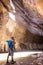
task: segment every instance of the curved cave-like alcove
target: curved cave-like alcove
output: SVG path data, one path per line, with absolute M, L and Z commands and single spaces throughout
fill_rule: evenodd
M 5 51 L 3 50 L 7 51 L 8 49 L 6 42 L 6 40 L 10 38 L 12 36 L 16 37 L 15 38 L 15 43 L 16 41 L 15 47 L 17 51 L 30 50 L 43 50 L 43 18 L 41 14 L 41 13 L 38 12 L 37 8 L 38 4 L 37 6 L 36 1 L 31 0 L 33 1 L 29 0 L 28 1 L 28 3 L 26 0 L 26 2 L 23 0 L 17 1 L 19 0 L 8 0 L 10 1 L 6 0 L 2 0 L 1 2 L 0 0 L 0 44 L 1 50 Z

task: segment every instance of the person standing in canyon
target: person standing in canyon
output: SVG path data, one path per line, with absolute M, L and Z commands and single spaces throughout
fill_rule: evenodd
M 14 37 L 11 37 L 11 39 L 5 41 L 8 43 L 8 49 L 9 51 L 7 59 L 7 63 L 9 63 L 9 56 L 11 55 L 12 58 L 11 63 L 13 63 L 17 62 L 13 60 L 13 55 L 15 48 L 15 41 Z

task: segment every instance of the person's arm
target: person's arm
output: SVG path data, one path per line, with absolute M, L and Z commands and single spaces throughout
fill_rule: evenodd
M 9 40 L 6 40 L 6 41 L 8 45 L 9 48 Z

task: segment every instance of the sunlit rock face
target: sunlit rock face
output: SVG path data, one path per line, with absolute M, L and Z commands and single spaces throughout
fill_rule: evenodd
M 1 43 L 5 43 L 5 46 L 8 46 L 6 45 L 6 42 L 5 42 L 6 40 L 9 39 L 11 36 L 14 36 L 15 37 L 15 41 L 16 41 L 15 48 L 16 48 L 16 50 L 20 50 L 21 51 L 21 50 L 32 50 L 35 49 L 36 50 L 36 49 L 43 49 L 43 32 L 41 32 L 41 30 L 38 28 L 37 25 L 34 25 L 31 23 L 32 20 L 33 22 L 37 23 L 39 25 L 41 21 L 43 23 L 43 18 L 41 18 L 38 12 L 36 6 L 35 6 L 36 5 L 34 0 L 27 0 L 25 1 L 25 0 L 23 0 L 23 4 L 25 8 L 28 9 L 27 14 L 29 14 L 30 19 L 29 20 L 30 22 L 29 24 L 27 22 L 25 22 L 24 18 L 22 16 L 26 17 L 23 14 L 20 9 L 17 8 L 17 9 L 13 7 L 15 9 L 15 11 L 13 11 L 14 14 L 16 13 L 16 15 L 14 15 L 12 14 L 12 7 L 11 7 L 12 5 L 10 6 L 9 1 L 8 0 L 3 0 L 4 3 L 6 3 L 7 6 L 8 7 L 8 10 L 6 10 L 6 8 L 2 6 L 2 8 L 1 8 L 2 3 L 0 2 L 1 4 L 0 4 L 0 8 L 1 8 L 0 12 L 3 13 L 0 15 L 0 40 L 1 40 Z M 43 26 L 41 28 L 43 28 Z M 9 10 L 9 12 L 8 11 Z M 15 12 L 15 11 L 17 11 Z M 30 20 L 30 19 L 32 19 Z M 7 47 L 7 48 L 9 48 Z M 10 0 L 11 1 L 11 0 Z M 16 0 L 17 1 L 17 0 Z M 7 1 L 8 1 L 8 2 Z M 8 4 L 8 5 L 7 4 Z M 20 5 L 21 6 L 21 5 Z M 22 7 L 23 8 L 23 7 Z M 10 10 L 11 9 L 11 10 Z M 11 12 L 10 11 L 11 11 Z M 26 14 L 26 13 L 25 13 Z M 37 31 L 38 30 L 38 31 Z M 40 31 L 40 32 L 39 31 Z M 7 49 L 6 50 L 7 50 Z
M 36 6 L 34 5 L 36 5 L 35 0 L 23 0 L 23 4 L 25 4 L 25 8 L 26 7 L 31 9 L 32 6 L 32 9 L 35 9 Z
M 43 17 L 43 0 L 35 0 L 37 9 L 41 16 L 42 15 Z
M 39 14 L 43 16 L 43 0 L 23 0 L 26 7 L 30 6 L 34 9 L 35 8 L 37 8 L 37 10 L 39 13 Z
M 1 2 L 0 3 L 0 40 L 1 40 L 3 36 L 4 38 L 6 28 L 5 25 L 8 21 L 9 16 L 8 15 L 7 11 L 3 6 Z
M 40 15 L 37 8 L 38 6 L 37 7 L 38 4 L 36 4 L 37 0 L 36 1 L 34 0 L 23 0 L 24 4 L 25 4 L 24 7 L 27 8 L 28 11 L 25 13 L 29 15 L 28 16 L 28 17 L 31 21 L 29 26 L 27 27 L 29 27 L 29 31 L 32 33 L 36 34 L 41 35 L 43 36 L 43 18 L 40 16 L 41 12 Z M 39 3 L 39 1 L 37 2 Z M 39 5 L 39 7 L 40 7 L 40 6 Z M 31 30 L 30 31 L 30 29 L 31 29 Z M 27 13 L 27 12 L 28 12 L 28 13 Z
M 8 20 L 8 14 L 5 9 L 2 5 L 1 3 L 0 5 L 0 28 L 2 28 L 3 24 L 5 24 Z M 6 22 L 3 21 L 4 19 L 5 21 Z M 4 13 L 5 11 L 5 15 Z M 6 15 L 6 19 L 5 17 Z M 2 10 L 2 8 L 3 8 L 3 9 Z M 4 10 L 4 11 L 3 12 L 3 10 Z

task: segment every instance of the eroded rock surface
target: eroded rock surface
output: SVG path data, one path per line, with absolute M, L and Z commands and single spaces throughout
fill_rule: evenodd
M 5 43 L 4 45 L 6 45 L 6 42 L 5 44 L 6 39 L 11 38 L 9 37 L 14 36 L 16 41 L 16 45 L 15 46 L 18 51 L 18 46 L 19 48 L 19 50 L 34 50 L 32 49 L 38 50 L 39 49 L 40 50 L 41 49 L 42 51 L 43 47 L 43 19 L 38 12 L 36 6 L 34 8 L 35 2 L 32 1 L 31 3 L 29 0 L 28 0 L 28 4 L 26 0 L 26 2 L 24 1 L 20 2 L 22 1 L 13 0 L 13 4 L 15 7 L 15 11 L 16 11 L 15 16 L 15 21 L 10 18 L 9 15 L 8 11 L 10 11 L 13 15 L 14 12 L 12 12 L 12 8 L 9 2 L 10 0 L 9 1 L 5 0 L 1 0 L 5 3 L 4 4 L 9 8 L 7 9 L 4 7 L 2 2 L 0 0 L 0 39 L 1 43 Z M 30 4 L 32 3 L 32 5 Z M 17 4 L 16 5 L 16 3 L 17 3 Z M 22 3 L 22 4 L 21 5 L 21 3 Z

